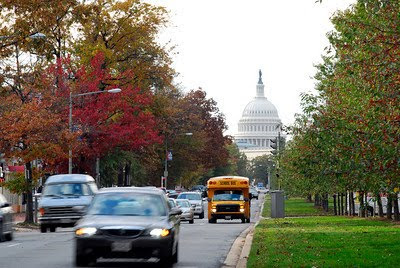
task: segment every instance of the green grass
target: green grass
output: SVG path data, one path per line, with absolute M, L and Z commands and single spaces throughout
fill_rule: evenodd
M 324 217 L 315 217 L 276 219 L 263 219 L 256 228 L 247 267 L 251 268 L 268 267 L 400 267 L 400 227 L 392 223 L 370 219 L 326 216 Z
M 327 213 L 322 210 L 321 208 L 315 207 L 314 208 L 314 203 L 310 203 L 308 202 L 303 198 L 290 198 L 286 200 L 285 201 L 285 216 L 287 217 L 306 216 L 313 216 L 332 215 L 331 211 Z M 270 195 L 266 195 L 265 200 L 263 211 L 263 216 L 266 217 L 270 217 L 270 202 L 271 200 Z M 330 202 L 330 205 L 332 205 L 332 202 Z

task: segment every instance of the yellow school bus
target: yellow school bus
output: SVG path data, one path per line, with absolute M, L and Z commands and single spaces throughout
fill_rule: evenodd
M 247 177 L 231 176 L 222 176 L 218 177 L 214 177 L 209 179 L 207 183 L 208 197 L 208 215 L 209 223 L 216 223 L 218 219 L 224 219 L 228 220 L 235 219 L 241 219 L 242 223 L 250 222 L 250 209 L 249 186 L 249 180 Z

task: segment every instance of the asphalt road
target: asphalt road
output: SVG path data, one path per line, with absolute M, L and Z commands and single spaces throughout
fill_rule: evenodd
M 0 243 L 0 268 L 55 268 L 74 267 L 73 258 L 73 235 L 72 228 L 58 229 L 56 233 L 45 233 L 43 234 L 38 231 L 22 232 L 15 232 L 14 240 Z M 239 234 L 249 226 L 249 224 L 242 224 L 240 220 L 225 221 L 219 219 L 217 224 L 209 224 L 207 219 L 200 219 L 196 218 L 194 224 L 182 223 L 179 246 L 179 262 L 173 267 L 190 267 L 219 268 L 224 261 L 234 241 Z M 155 259 L 153 263 L 132 262 L 113 260 L 103 260 L 99 259 L 95 267 L 158 267 Z M 260 209 L 260 202 L 256 200 L 252 200 L 252 222 L 256 221 L 254 217 Z

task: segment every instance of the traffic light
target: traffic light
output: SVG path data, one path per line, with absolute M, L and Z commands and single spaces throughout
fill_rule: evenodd
M 276 155 L 277 154 L 278 144 L 278 139 L 276 138 L 272 139 L 270 139 L 270 147 L 275 150 L 272 151 L 272 154 Z

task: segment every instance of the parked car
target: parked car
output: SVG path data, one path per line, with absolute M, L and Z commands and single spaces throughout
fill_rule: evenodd
M 11 241 L 13 238 L 13 211 L 10 203 L 8 203 L 5 197 L 1 194 L 0 195 L 0 241 L 6 240 L 7 241 Z
M 253 187 L 251 187 L 250 190 L 251 198 L 253 199 L 254 197 L 257 201 L 258 200 L 259 194 L 259 192 Z
M 194 222 L 194 208 L 190 203 L 188 199 L 177 199 L 175 201 L 180 209 L 182 210 L 182 213 L 180 217 L 181 221 L 187 221 L 191 224 L 195 223 Z
M 138 258 L 142 259 L 159 258 L 161 265 L 170 265 L 178 261 L 179 222 L 180 208 L 169 208 L 167 196 L 161 190 L 137 187 L 102 188 L 94 198 L 86 214 L 77 224 L 75 228 L 75 261 L 77 266 L 86 266 L 92 262 L 96 262 L 97 258 Z
M 55 232 L 57 227 L 71 227 L 82 217 L 90 203 L 94 195 L 97 191 L 97 187 L 94 180 L 91 176 L 82 174 L 64 174 L 51 176 L 46 180 L 39 204 L 39 217 L 40 229 L 42 233 L 46 233 L 48 228 L 51 232 Z
M 183 192 L 178 195 L 177 199 L 188 199 L 190 203 L 194 208 L 195 212 L 194 210 L 195 215 L 198 215 L 200 219 L 203 219 L 204 217 L 204 205 L 202 197 L 200 192 Z

